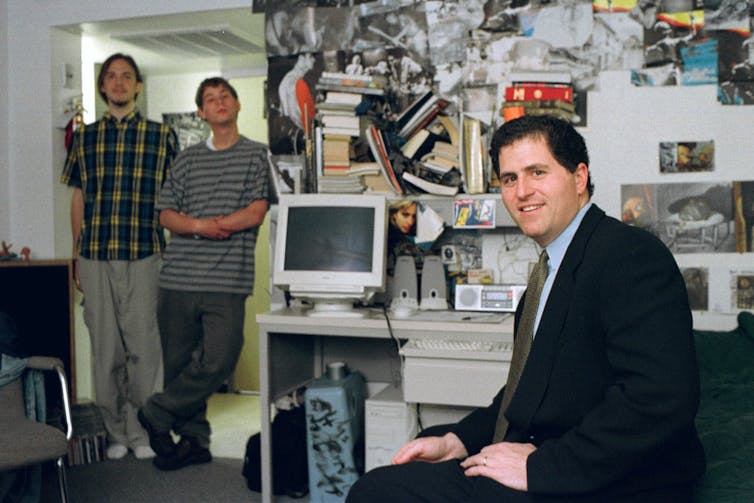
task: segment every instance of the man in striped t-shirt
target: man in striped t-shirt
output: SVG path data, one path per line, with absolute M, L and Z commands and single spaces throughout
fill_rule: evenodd
M 165 373 L 164 390 L 153 395 L 139 411 L 139 420 L 150 435 L 150 443 L 157 454 L 154 463 L 159 469 L 172 470 L 212 460 L 209 450 L 210 427 L 206 417 L 207 400 L 233 372 L 243 344 L 244 309 L 247 296 L 253 293 L 254 275 L 254 252 L 258 230 L 268 210 L 268 170 L 266 146 L 239 135 L 237 120 L 240 104 L 235 89 L 224 79 L 217 77 L 204 80 L 197 91 L 196 100 L 199 115 L 212 127 L 212 138 L 181 151 L 159 197 L 160 223 L 173 233 L 164 253 L 159 282 L 158 320 L 162 342 Z M 177 445 L 172 441 L 171 430 L 181 438 Z
M 154 457 L 146 432 L 140 427 L 136 417 L 138 408 L 160 386 L 161 354 L 156 315 L 157 279 L 164 239 L 155 208 L 156 200 L 176 151 L 176 137 L 168 126 L 145 119 L 136 107 L 136 98 L 142 88 L 142 77 L 134 60 L 128 55 L 117 53 L 105 60 L 98 77 L 98 91 L 109 107 L 101 119 L 78 129 L 74 135 L 61 178 L 62 182 L 72 187 L 71 218 L 75 283 L 84 295 L 84 317 L 91 339 L 95 395 L 108 435 L 107 456 L 112 459 L 122 458 L 131 449 L 138 458 Z

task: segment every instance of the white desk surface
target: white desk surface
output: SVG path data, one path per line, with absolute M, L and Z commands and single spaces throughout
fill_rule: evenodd
M 498 341 L 502 340 L 512 341 L 513 323 L 513 315 L 508 313 L 465 312 L 450 311 L 420 311 L 408 318 L 397 319 L 390 317 L 389 323 L 395 337 L 400 338 L 422 337 L 427 338 L 443 337 L 463 340 L 469 339 Z M 383 338 L 389 337 L 387 320 L 380 309 L 365 309 L 365 318 L 308 317 L 304 310 L 284 309 L 268 313 L 258 314 L 256 318 L 260 330 L 270 333 L 292 333 L 333 336 L 349 336 Z

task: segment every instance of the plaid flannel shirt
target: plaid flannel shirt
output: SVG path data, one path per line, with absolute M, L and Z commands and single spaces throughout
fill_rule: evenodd
M 80 256 L 94 260 L 137 260 L 161 251 L 165 243 L 155 207 L 156 201 L 177 149 L 177 140 L 174 132 L 166 125 L 144 119 L 137 109 L 120 121 L 106 112 L 101 120 L 80 128 L 76 133 L 65 163 L 61 181 L 69 186 L 81 188 L 84 199 L 84 211 L 80 241 Z

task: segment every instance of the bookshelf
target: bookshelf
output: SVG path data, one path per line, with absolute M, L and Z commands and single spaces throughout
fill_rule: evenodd
M 0 292 L 0 309 L 7 313 L 15 322 L 26 352 L 33 355 L 58 357 L 63 361 L 69 384 L 69 396 L 75 397 L 75 375 L 72 262 L 68 260 L 15 260 L 11 261 L 0 261 L 0 285 L 4 285 Z M 57 384 L 47 388 L 48 398 L 59 397 L 60 393 Z

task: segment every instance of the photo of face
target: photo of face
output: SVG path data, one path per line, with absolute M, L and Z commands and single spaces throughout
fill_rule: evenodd
M 391 214 L 390 218 L 391 224 L 403 234 L 411 234 L 415 233 L 415 229 L 417 214 L 417 207 L 416 202 L 402 202 L 395 207 L 390 209 Z

